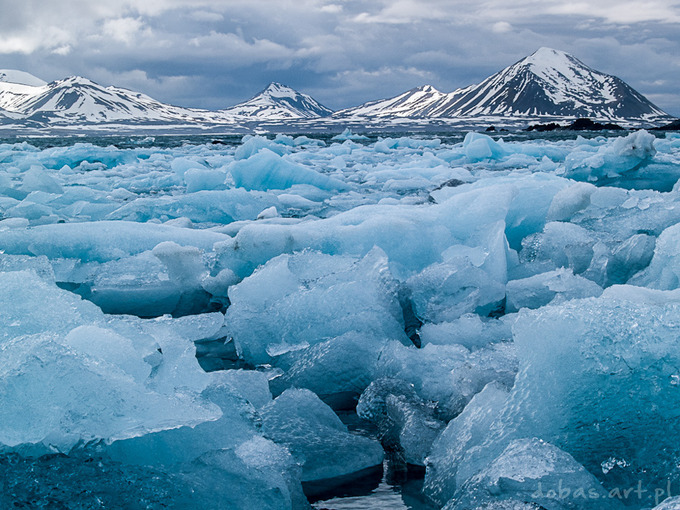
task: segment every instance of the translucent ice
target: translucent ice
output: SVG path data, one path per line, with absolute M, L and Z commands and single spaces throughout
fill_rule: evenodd
M 474 312 L 483 315 L 487 315 L 502 304 L 505 294 L 504 282 L 496 280 L 485 271 L 466 260 L 457 260 L 450 262 L 433 264 L 417 275 L 410 278 L 407 283 L 412 290 L 415 309 L 418 316 L 429 322 L 435 322 L 452 321 L 467 313 Z M 506 250 L 501 247 L 503 258 Z
M 224 241 L 228 236 L 208 231 L 202 231 L 148 223 L 144 224 L 122 221 L 102 221 L 96 222 L 47 225 L 25 230 L 12 230 L 4 233 L 0 239 L 0 248 L 11 254 L 45 255 L 50 258 L 58 258 L 63 257 L 102 262 L 140 253 L 152 249 L 161 242 L 172 241 L 184 246 L 191 246 L 206 250 L 211 250 L 215 242 Z
M 268 363 L 272 356 L 294 349 L 298 349 L 354 331 L 369 336 L 384 338 L 404 338 L 402 312 L 396 297 L 395 285 L 389 274 L 386 255 L 377 247 L 360 260 L 344 256 L 334 256 L 311 252 L 276 257 L 259 270 L 239 284 L 229 289 L 229 298 L 232 304 L 227 311 L 227 324 L 245 359 L 252 363 Z
M 653 288 L 666 290 L 677 289 L 680 285 L 680 260 L 677 255 L 680 244 L 680 224 L 676 224 L 664 230 L 656 241 L 651 261 L 648 268 L 634 277 L 630 282 L 640 285 L 644 285 Z M 652 243 L 648 242 L 645 251 L 645 255 L 651 252 L 650 248 Z M 643 264 L 638 264 L 639 268 Z
M 547 306 L 535 311 L 522 311 L 513 328 L 520 361 L 520 370 L 507 404 L 496 421 L 489 429 L 489 435 L 479 449 L 470 452 L 457 471 L 463 480 L 477 472 L 506 446 L 510 439 L 533 436 L 549 441 L 569 453 L 592 473 L 599 474 L 605 486 L 634 486 L 640 481 L 645 488 L 665 486 L 666 479 L 677 480 L 678 474 L 673 461 L 677 447 L 672 432 L 678 421 L 677 406 L 677 354 L 674 346 L 677 335 L 678 303 L 668 295 L 662 302 L 653 292 L 635 292 L 635 287 L 620 287 L 616 295 L 608 294 L 596 299 L 573 300 L 558 306 Z M 614 469 L 603 468 L 612 459 L 625 459 Z M 642 444 L 639 440 L 642 434 L 649 439 Z
M 69 473 L 91 474 L 83 490 L 137 480 L 121 489 L 121 508 L 137 494 L 165 506 L 248 508 L 303 507 L 298 462 L 322 478 L 380 464 L 377 443 L 358 443 L 319 400 L 339 411 L 353 410 L 363 392 L 359 413 L 379 414 L 386 446 L 400 452 L 408 463 L 421 463 L 442 423 L 450 422 L 428 453 L 426 492 L 441 508 L 458 492 L 461 504 L 477 498 L 485 508 L 579 508 L 575 502 L 530 498 L 528 470 L 553 455 L 582 473 L 565 455 L 570 455 L 609 489 L 642 483 L 653 492 L 636 506 L 655 506 L 653 489 L 678 480 L 675 393 L 680 375 L 675 350 L 680 301 L 677 226 L 680 221 L 678 135 L 657 138 L 642 131 L 624 135 L 539 137 L 519 133 L 500 139 L 480 134 L 388 137 L 359 144 L 350 132 L 328 144 L 316 136 L 250 136 L 208 144 L 201 138 L 109 139 L 119 147 L 83 143 L 48 148 L 49 140 L 0 145 L 0 343 L 3 355 L 0 477 L 14 488 L 34 470 L 38 502 L 56 486 L 81 503 Z M 283 408 L 274 429 L 293 423 L 296 430 L 277 444 L 262 436 L 262 409 Z M 336 470 L 326 461 L 345 443 L 351 446 Z M 549 442 L 553 446 L 506 449 L 532 438 Z M 43 460 L 16 457 L 49 451 L 69 452 Z M 366 452 L 376 448 L 372 461 L 354 465 Z M 381 388 L 384 379 L 400 379 L 400 386 Z M 16 469 L 5 469 L 9 449 Z
M 199 395 L 208 381 L 198 367 L 193 354 L 193 345 L 170 331 L 150 335 L 123 322 L 109 321 L 96 306 L 43 280 L 33 272 L 0 273 L 1 307 L 0 347 L 5 361 L 0 376 L 4 390 L 0 394 L 2 416 L 0 442 L 3 446 L 36 452 L 53 451 L 67 452 L 81 442 L 130 438 L 157 431 L 214 420 L 220 417 L 219 409 Z M 42 306 L 47 299 L 50 306 Z
M 349 433 L 336 414 L 309 390 L 292 389 L 286 391 L 271 403 L 263 408 L 262 413 L 264 434 L 275 442 L 287 446 L 293 455 L 302 465 L 302 481 L 315 481 L 349 475 L 382 464 L 383 451 L 380 445 L 375 441 Z M 327 462 L 332 458 L 333 462 Z
M 350 140 L 368 140 L 368 137 L 358 134 L 353 133 L 350 128 L 346 128 L 342 133 L 333 137 L 333 140 L 341 141 Z
M 238 161 L 229 166 L 228 170 L 237 186 L 250 190 L 255 189 L 263 190 L 274 189 L 287 189 L 296 184 L 309 184 L 325 190 L 341 190 L 346 189 L 346 185 L 340 181 L 320 173 L 315 170 L 291 162 L 268 149 L 264 148 L 254 155 L 244 160 Z
M 0 339 L 0 344 L 22 335 L 31 335 L 48 331 L 59 334 L 65 334 L 75 327 L 85 324 L 89 324 L 102 320 L 103 314 L 95 305 L 44 281 L 33 272 L 27 271 L 0 273 Z M 49 306 L 41 305 L 49 302 Z
M 420 338 L 423 344 L 460 344 L 470 349 L 483 347 L 491 343 L 512 340 L 511 326 L 513 321 L 513 316 L 507 315 L 499 319 L 482 319 L 478 314 L 465 314 L 453 322 L 443 322 L 435 324 L 429 323 L 423 324 L 419 331 Z
M 428 206 L 422 205 L 382 204 L 361 206 L 319 221 L 306 221 L 293 224 L 275 224 L 251 223 L 240 229 L 233 240 L 226 241 L 216 247 L 221 265 L 231 269 L 237 274 L 247 276 L 255 267 L 280 254 L 308 248 L 319 250 L 325 253 L 364 256 L 376 245 L 385 252 L 390 262 L 390 269 L 399 277 L 407 277 L 431 264 L 441 263 L 443 252 L 454 245 L 452 256 L 473 257 L 473 261 L 497 279 L 502 278 L 506 267 L 505 259 L 510 255 L 499 222 L 505 221 L 514 191 L 505 186 L 492 189 L 476 189 L 456 194 L 440 204 Z M 549 205 L 549 199 L 545 206 L 546 212 Z
M 54 282 L 56 278 L 54 270 L 48 258 L 44 256 L 33 257 L 24 255 L 16 255 L 0 254 L 0 272 L 27 271 L 31 271 L 45 280 L 49 282 Z
M 240 220 L 255 220 L 259 212 L 268 207 L 281 205 L 275 195 L 259 191 L 247 191 L 241 188 L 232 188 L 225 190 L 202 190 L 184 195 L 141 197 L 118 206 L 106 215 L 106 219 L 145 222 L 150 220 L 162 218 L 166 220 L 185 218 L 200 224 L 225 224 Z
M 299 475 L 300 470 L 294 459 L 287 450 L 260 436 L 256 436 L 232 449 L 224 449 L 206 453 L 182 471 L 182 479 L 187 480 L 193 496 L 188 507 L 195 508 L 224 508 L 225 510 L 235 508 L 253 510 L 305 509 L 310 508 L 301 487 Z
M 483 160 L 499 158 L 506 154 L 505 150 L 489 136 L 474 132 L 470 132 L 465 137 L 463 144 L 465 154 L 469 162 L 478 162 Z
M 187 192 L 191 193 L 202 190 L 209 190 L 223 188 L 226 178 L 226 173 L 222 171 L 202 168 L 189 168 L 183 175 L 183 177 L 187 187 Z
M 548 443 L 533 438 L 516 440 L 510 443 L 504 451 L 483 470 L 465 483 L 454 497 L 444 508 L 451 510 L 486 507 L 491 502 L 506 499 L 537 503 L 541 508 L 560 509 L 603 509 L 624 508 L 619 500 L 613 497 L 602 487 L 596 478 L 575 461 L 571 455 Z
M 234 448 L 258 435 L 259 418 L 252 404 L 229 382 L 219 373 L 213 373 L 211 382 L 202 393 L 205 400 L 218 405 L 222 412 L 217 419 L 203 421 L 163 430 L 152 431 L 130 438 L 119 438 L 106 447 L 106 454 L 114 460 L 128 464 L 164 466 L 174 468 L 195 460 L 205 453 L 223 449 Z
M 565 269 L 560 269 L 543 273 L 527 278 L 508 282 L 506 289 L 506 311 L 513 312 L 523 308 L 538 308 L 547 304 L 554 300 L 565 300 L 589 297 L 598 297 L 602 292 L 602 288 L 592 281 L 574 274 L 570 271 Z
M 674 497 L 670 497 L 662 502 L 661 504 L 654 507 L 653 510 L 676 510 L 680 509 L 680 499 L 679 495 Z
M 547 221 L 568 221 L 575 214 L 590 205 L 590 197 L 597 189 L 594 185 L 586 183 L 576 183 L 559 191 L 553 198 L 548 211 L 547 216 Z
M 404 462 L 416 465 L 423 465 L 425 457 L 429 452 L 432 443 L 445 425 L 435 417 L 434 407 L 423 402 L 416 393 L 412 385 L 398 379 L 376 379 L 363 393 L 357 405 L 356 411 L 359 416 L 377 425 L 383 447 L 388 451 L 394 452 L 402 458 Z
M 345 334 L 305 348 L 290 350 L 275 357 L 271 362 L 278 368 L 283 369 L 283 373 L 270 382 L 274 393 L 280 393 L 285 389 L 294 387 L 310 389 L 335 409 L 353 409 L 359 396 L 375 377 L 378 363 L 388 340 L 359 332 L 351 331 Z
M 448 423 L 445 429 L 436 439 L 432 445 L 431 452 L 426 461 L 427 468 L 423 491 L 432 501 L 441 506 L 445 505 L 454 495 L 457 489 L 456 480 L 456 474 L 458 466 L 468 449 L 474 446 L 484 439 L 488 429 L 499 414 L 506 401 L 508 394 L 508 389 L 495 382 L 486 385 L 483 390 L 472 398 L 460 415 Z
M 140 376 L 140 371 L 127 360 L 123 365 L 127 371 L 106 359 L 118 354 L 102 353 L 98 348 L 92 356 L 64 345 L 60 338 L 52 334 L 45 334 L 19 337 L 4 343 L 1 348 L 5 362 L 0 377 L 4 389 L 1 394 L 0 444 L 10 448 L 28 449 L 30 445 L 37 445 L 30 450 L 38 453 L 53 451 L 68 452 L 77 444 L 99 439 L 112 440 L 138 436 L 159 430 L 200 423 L 218 418 L 219 410 L 207 402 L 202 403 L 186 396 L 161 394 L 146 388 L 144 384 L 135 380 L 132 374 Z M 66 342 L 75 343 L 77 338 L 73 337 Z
M 616 177 L 624 173 L 636 170 L 651 160 L 657 152 L 654 146 L 655 137 L 643 129 L 623 137 L 616 138 L 612 144 L 603 146 L 594 155 L 589 151 L 576 151 L 567 156 L 565 163 L 566 175 L 572 178 L 580 180 L 596 181 L 600 179 Z
M 282 155 L 288 152 L 286 147 L 287 143 L 281 143 L 286 139 L 279 139 L 272 141 L 262 136 L 256 136 L 246 135 L 242 140 L 241 144 L 235 151 L 234 156 L 236 160 L 240 160 L 247 159 L 263 149 L 267 149 L 277 154 Z
M 377 372 L 377 376 L 403 379 L 412 384 L 420 397 L 429 401 L 437 402 L 437 412 L 444 421 L 448 421 L 460 413 L 468 402 L 491 381 L 497 381 L 506 385 L 512 385 L 517 367 L 513 343 L 493 344 L 486 348 L 470 351 L 461 345 L 441 345 L 429 344 L 418 350 L 413 346 L 407 347 L 396 342 L 390 342 L 385 348 L 380 357 Z
M 59 194 L 63 193 L 63 188 L 57 181 L 38 166 L 34 166 L 22 175 L 22 183 L 19 189 L 26 192 L 41 191 Z

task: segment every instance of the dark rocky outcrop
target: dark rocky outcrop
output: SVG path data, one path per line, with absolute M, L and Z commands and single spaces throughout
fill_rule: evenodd
M 676 131 L 680 130 L 680 119 L 677 119 L 672 122 L 668 124 L 661 126 L 653 128 L 651 128 L 652 130 L 665 131 Z

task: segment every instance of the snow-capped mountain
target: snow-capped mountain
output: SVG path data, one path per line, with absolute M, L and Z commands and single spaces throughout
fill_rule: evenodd
M 456 90 L 448 94 L 423 94 L 409 113 L 408 106 L 414 91 L 435 89 L 431 87 L 421 87 L 391 99 L 367 103 L 358 107 L 340 111 L 338 115 L 349 117 L 389 118 L 394 117 L 429 118 L 455 118 L 489 116 L 520 117 L 591 117 L 597 119 L 650 119 L 669 116 L 620 79 L 594 70 L 567 53 L 549 48 L 540 48 L 536 52 L 486 79 L 479 84 Z
M 47 84 L 46 82 L 28 73 L 22 71 L 2 69 L 0 72 L 0 109 L 11 111 L 16 110 L 15 105 L 20 103 L 27 98 L 40 93 Z
M 224 114 L 244 120 L 276 120 L 299 119 L 312 119 L 330 116 L 333 111 L 324 106 L 311 97 L 279 83 L 274 82 L 254 97 L 244 102 L 222 111 Z
M 47 84 L 47 82 L 28 73 L 23 71 L 6 69 L 0 69 L 0 83 L 7 83 L 39 87 Z
M 238 121 L 248 122 L 274 120 L 314 119 L 329 116 L 333 112 L 309 96 L 277 83 L 272 83 L 262 92 L 246 102 L 221 111 L 214 111 L 177 107 L 160 102 L 144 94 L 113 86 L 104 87 L 86 78 L 75 76 L 47 83 L 27 73 L 13 70 L 1 70 L 0 75 L 0 112 L 5 111 L 7 118 L 22 118 L 29 121 L 54 125 L 67 125 L 75 123 L 101 124 L 114 123 L 146 124 L 150 123 L 191 124 L 232 124 Z
M 334 113 L 311 97 L 279 83 L 273 83 L 251 99 L 232 107 L 217 111 L 186 108 L 165 104 L 144 94 L 113 86 L 102 86 L 86 78 L 72 77 L 48 83 L 26 72 L 14 70 L 0 70 L 0 124 L 34 128 L 99 126 L 158 126 L 199 128 L 231 126 L 245 131 L 259 125 L 280 126 L 295 124 L 320 128 L 330 125 L 349 122 L 367 125 L 384 125 L 408 123 L 412 119 L 419 125 L 427 125 L 431 119 L 441 124 L 495 122 L 525 123 L 529 120 L 589 117 L 595 120 L 625 122 L 631 126 L 644 122 L 668 123 L 670 117 L 620 79 L 594 70 L 567 53 L 549 48 L 541 48 L 534 53 L 477 84 L 445 94 L 429 85 L 412 89 L 393 98 L 375 101 Z
M 11 89 L 0 94 L 0 107 L 9 111 L 22 114 L 27 120 L 57 124 L 68 124 L 74 122 L 98 123 L 105 122 L 203 122 L 222 123 L 229 120 L 225 116 L 212 112 L 171 106 L 155 100 L 146 95 L 118 87 L 104 87 L 86 78 L 74 76 L 39 86 L 11 84 L 0 84 L 0 91 L 4 85 L 11 85 Z
M 11 119 L 10 113 L 2 109 L 0 109 L 0 124 L 6 123 L 7 122 L 11 120 Z
M 357 107 L 340 110 L 335 115 L 339 117 L 344 117 L 348 116 L 357 117 L 386 118 L 426 118 L 439 116 L 439 111 L 446 105 L 449 95 L 438 90 L 429 84 L 421 87 L 414 88 L 395 97 L 387 99 L 372 101 Z
M 477 86 L 464 91 L 457 91 L 455 101 L 441 115 L 446 116 L 505 115 L 534 115 L 592 117 L 613 119 L 624 118 L 643 118 L 647 116 L 662 116 L 666 114 L 619 78 L 596 71 L 567 53 L 549 48 L 540 48 L 536 52 L 490 77 Z
M 144 94 L 113 86 L 104 87 L 86 78 L 75 76 L 47 83 L 27 73 L 11 70 L 2 70 L 0 76 L 0 110 L 5 110 L 13 118 L 19 116 L 29 121 L 52 125 L 124 123 L 133 124 L 232 124 L 238 121 L 246 122 L 276 120 L 313 119 L 329 116 L 332 112 L 311 97 L 279 84 L 272 82 L 265 90 L 248 101 L 225 110 L 215 111 L 177 107 L 160 102 Z

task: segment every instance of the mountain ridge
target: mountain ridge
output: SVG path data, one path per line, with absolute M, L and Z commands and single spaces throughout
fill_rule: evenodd
M 272 82 L 259 93 L 248 100 L 226 109 L 219 110 L 226 114 L 242 118 L 259 119 L 271 119 L 282 120 L 294 118 L 313 118 L 329 116 L 334 112 L 323 105 L 307 94 L 301 93 L 287 86 L 277 82 Z
M 490 76 L 478 84 L 459 89 L 442 96 L 434 95 L 410 113 L 409 118 L 459 118 L 479 116 L 550 117 L 590 117 L 609 120 L 632 118 L 644 119 L 670 116 L 624 82 L 618 78 L 592 69 L 570 54 L 550 48 L 542 47 L 532 54 Z M 388 118 L 392 116 L 403 116 L 401 109 L 408 92 L 392 98 L 365 103 L 356 107 L 342 110 L 336 113 L 346 118 L 361 117 Z
M 512 121 L 589 117 L 597 120 L 610 121 L 667 122 L 673 118 L 617 77 L 594 70 L 566 52 L 543 47 L 476 84 L 445 93 L 430 85 L 419 86 L 391 98 L 376 100 L 334 112 L 308 95 L 276 82 L 271 83 L 255 96 L 236 105 L 215 111 L 181 107 L 164 103 L 142 93 L 115 86 L 102 86 L 87 78 L 74 76 L 48 83 L 24 71 L 0 69 L 0 125 L 27 123 L 31 126 L 60 127 L 115 124 L 140 125 L 232 126 L 271 125 L 282 122 L 355 123 L 425 122 L 470 121 L 495 118 Z

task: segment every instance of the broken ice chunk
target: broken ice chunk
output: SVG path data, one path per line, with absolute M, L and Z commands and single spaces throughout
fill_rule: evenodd
M 574 460 L 571 455 L 550 444 L 535 438 L 517 440 L 510 443 L 507 448 L 482 471 L 467 481 L 444 508 L 448 510 L 461 510 L 471 508 L 486 508 L 489 503 L 508 499 L 535 503 L 541 507 L 557 510 L 577 509 L 582 510 L 590 509 L 594 510 L 623 508 L 620 500 L 611 497 L 594 476 Z
M 302 389 L 291 389 L 286 391 L 262 409 L 263 431 L 266 437 L 289 448 L 294 457 L 302 464 L 302 482 L 308 482 L 334 478 L 359 472 L 365 469 L 380 466 L 383 459 L 383 450 L 378 442 L 361 436 L 350 434 L 335 413 L 311 391 Z
M 429 451 L 433 441 L 445 425 L 435 417 L 434 407 L 423 402 L 416 393 L 412 385 L 402 380 L 383 378 L 375 381 L 365 390 L 360 399 L 356 409 L 359 416 L 377 425 L 383 447 L 388 451 L 395 452 L 405 463 L 424 466 L 424 460 Z

